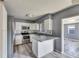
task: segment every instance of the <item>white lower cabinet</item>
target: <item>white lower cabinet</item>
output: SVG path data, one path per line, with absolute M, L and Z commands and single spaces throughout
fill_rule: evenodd
M 22 44 L 23 36 L 21 35 L 16 35 L 15 38 L 15 43 L 16 45 L 21 44 Z
M 34 35 L 32 34 L 30 34 L 30 41 L 31 43 L 34 37 Z
M 51 40 L 46 40 L 41 42 L 37 40 L 33 40 L 32 43 L 32 50 L 35 56 L 40 58 L 41 57 L 46 56 L 44 55 L 48 54 L 53 51 L 53 40 L 55 39 L 49 39 Z
M 30 34 L 30 42 L 31 42 L 36 38 L 39 36 L 35 34 Z

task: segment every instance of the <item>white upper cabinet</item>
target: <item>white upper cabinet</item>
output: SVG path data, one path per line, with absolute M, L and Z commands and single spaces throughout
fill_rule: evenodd
M 53 20 L 49 18 L 49 30 L 52 30 L 53 26 Z
M 47 20 L 44 20 L 44 28 L 45 30 L 49 30 L 49 19 L 45 19 Z
M 15 33 L 20 33 L 24 30 L 22 30 L 22 26 L 30 27 L 30 23 L 18 22 L 16 22 L 15 29 Z
M 49 17 L 48 19 L 44 20 L 44 29 L 45 31 L 52 30 L 53 24 L 53 20 Z
M 39 30 L 39 24 L 37 23 L 31 23 L 30 26 L 30 30 Z

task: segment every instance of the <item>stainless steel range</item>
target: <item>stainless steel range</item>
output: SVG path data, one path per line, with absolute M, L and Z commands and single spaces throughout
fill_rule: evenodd
M 25 26 L 22 26 L 22 32 L 21 33 L 23 37 L 23 41 L 22 39 L 23 44 L 30 43 L 30 38 L 28 30 L 29 30 L 29 27 Z

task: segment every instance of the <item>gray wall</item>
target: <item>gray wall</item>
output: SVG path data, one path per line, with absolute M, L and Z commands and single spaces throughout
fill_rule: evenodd
M 7 36 L 8 34 L 7 39 L 7 57 L 11 58 L 12 56 L 13 58 L 13 27 L 12 23 L 14 22 L 14 18 L 12 17 L 8 17 L 8 21 L 7 25 L 8 23 L 7 29 L 7 33 L 8 31 Z
M 8 15 L 8 19 L 7 26 L 8 24 L 7 29 L 7 33 L 8 31 L 7 36 L 8 34 L 7 39 L 7 57 L 9 58 L 13 57 L 13 52 L 14 50 L 13 51 L 14 40 L 13 36 L 14 34 L 14 30 L 15 22 L 26 22 L 24 23 L 29 22 L 30 24 L 30 21 L 23 20 L 14 18 L 15 17 L 9 16 Z
M 61 19 L 72 16 L 77 15 L 79 15 L 79 5 L 78 5 L 71 7 L 63 10 L 54 14 L 52 14 L 52 18 L 54 22 L 53 27 L 53 29 L 56 35 L 60 37 L 61 37 L 61 26 L 62 22 L 61 24 Z M 55 40 L 55 49 L 59 51 L 61 51 L 61 39 L 59 40 Z

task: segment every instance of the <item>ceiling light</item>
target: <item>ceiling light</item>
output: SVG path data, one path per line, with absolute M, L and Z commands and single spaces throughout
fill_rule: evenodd
M 31 14 L 26 14 L 25 16 L 29 17 L 33 17 L 33 15 Z

